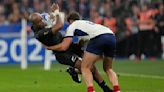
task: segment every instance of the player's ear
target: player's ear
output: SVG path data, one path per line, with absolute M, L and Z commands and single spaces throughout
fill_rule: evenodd
M 75 20 L 69 20 L 69 24 L 72 24 L 74 21 Z

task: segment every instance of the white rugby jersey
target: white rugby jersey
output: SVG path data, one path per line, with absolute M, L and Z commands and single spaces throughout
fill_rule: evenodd
M 67 29 L 65 36 L 66 37 L 76 36 L 80 39 L 86 40 L 90 40 L 90 39 L 95 37 L 99 35 L 108 33 L 110 34 L 114 34 L 110 29 L 106 27 L 99 24 L 96 24 L 92 22 L 84 20 L 76 20 L 78 21 L 74 21 Z

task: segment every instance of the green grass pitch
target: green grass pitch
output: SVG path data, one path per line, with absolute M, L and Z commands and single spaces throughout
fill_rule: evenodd
M 80 84 L 73 82 L 69 75 L 65 72 L 66 66 L 58 64 L 53 64 L 51 70 L 49 71 L 44 71 L 43 69 L 43 65 L 39 64 L 34 64 L 29 66 L 27 70 L 20 70 L 20 66 L 18 65 L 7 65 L 3 64 L 5 65 L 0 65 L 0 92 L 86 92 L 86 87 L 84 84 L 84 82 Z M 164 61 L 160 60 L 155 61 L 151 61 L 145 60 L 146 61 L 137 62 L 125 60 L 117 60 L 113 63 L 113 67 L 115 71 L 119 74 L 119 81 L 122 92 L 164 92 Z M 111 87 L 111 85 L 108 81 L 106 76 L 102 69 L 102 65 L 101 61 L 95 65 L 97 66 L 97 67 L 103 76 L 103 77 L 110 87 Z M 96 85 L 98 84 L 94 84 L 96 92 L 104 92 Z

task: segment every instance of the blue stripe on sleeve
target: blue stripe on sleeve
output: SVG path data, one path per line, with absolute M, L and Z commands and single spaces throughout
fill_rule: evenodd
M 87 33 L 82 31 L 83 30 L 75 29 L 74 34 L 74 36 L 84 36 L 89 35 Z

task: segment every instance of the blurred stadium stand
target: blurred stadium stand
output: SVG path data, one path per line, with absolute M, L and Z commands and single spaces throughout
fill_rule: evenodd
M 117 39 L 117 57 L 122 58 L 140 59 L 144 56 L 150 59 L 162 58 L 162 53 L 164 58 L 162 43 L 161 43 L 164 39 L 164 24 L 164 12 L 163 0 L 0 0 L 0 63 L 14 63 L 20 60 L 21 49 L 19 44 L 21 44 L 20 40 L 21 23 L 21 19 L 25 19 L 28 21 L 28 16 L 34 12 L 49 12 L 51 4 L 54 2 L 59 4 L 60 10 L 66 14 L 72 11 L 77 11 L 81 14 L 82 18 L 104 25 L 111 28 L 116 35 Z M 33 52 L 29 52 L 38 49 L 37 56 L 38 57 L 30 56 L 29 61 L 44 61 L 45 50 L 39 44 L 33 37 L 30 27 L 29 21 L 27 27 L 28 39 L 28 45 L 30 45 L 28 48 L 28 55 Z M 65 23 L 63 30 L 65 30 L 68 25 Z

